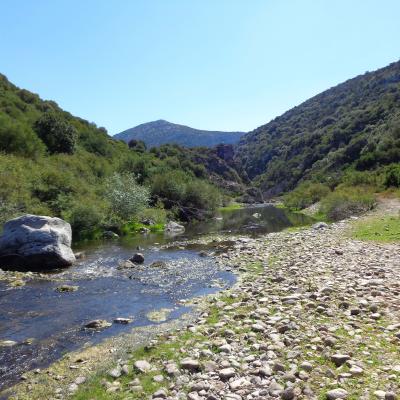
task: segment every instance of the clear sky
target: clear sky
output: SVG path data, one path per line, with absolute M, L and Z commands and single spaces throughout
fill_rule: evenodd
M 356 75 L 379 68 L 400 59 L 400 0 L 0 0 L 0 69 L 13 83 L 37 93 L 43 98 L 57 101 L 62 108 L 107 128 L 110 134 L 156 119 L 164 119 L 202 129 L 235 130 L 250 131 L 319 92 Z

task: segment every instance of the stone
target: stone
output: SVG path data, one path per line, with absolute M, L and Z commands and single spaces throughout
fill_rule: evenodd
M 113 369 L 108 372 L 108 375 L 113 378 L 118 378 L 122 375 L 121 368 L 119 367 L 117 367 Z
M 329 227 L 327 223 L 323 222 L 318 222 L 314 224 L 313 223 L 312 228 L 315 230 L 320 230 L 325 229 Z
M 351 357 L 349 355 L 343 354 L 333 354 L 331 358 L 332 362 L 338 367 L 339 367 L 345 363 L 346 361 L 350 360 Z
M 309 362 L 305 361 L 300 364 L 300 368 L 306 371 L 311 371 L 313 369 L 313 365 Z
M 235 376 L 236 373 L 234 368 L 228 367 L 230 368 L 225 368 L 221 370 L 220 370 L 218 374 L 221 379 L 226 380 L 227 380 L 232 377 Z
M 63 285 L 59 286 L 55 289 L 56 291 L 61 293 L 68 292 L 73 292 L 78 290 L 79 286 L 66 285 Z
M 174 233 L 177 232 L 181 232 L 185 231 L 185 227 L 182 225 L 178 224 L 178 223 L 173 221 L 169 221 L 166 225 L 165 227 L 165 231 L 168 232 Z
M 139 360 L 134 362 L 134 367 L 139 370 L 139 371 L 143 373 L 147 372 L 151 370 L 151 365 L 148 361 L 144 360 Z
M 191 372 L 196 372 L 200 370 L 200 365 L 198 361 L 193 359 L 185 359 L 181 361 L 181 366 L 182 368 Z
M 163 375 L 156 375 L 153 377 L 153 381 L 159 383 L 163 382 L 164 380 L 164 379 Z
M 295 395 L 295 392 L 293 387 L 292 387 L 285 389 L 281 394 L 281 398 L 284 400 L 290 400 L 294 399 Z
M 340 388 L 336 388 L 338 389 L 329 390 L 326 395 L 326 396 L 328 400 L 345 399 L 348 397 L 348 392 L 345 390 Z
M 84 327 L 88 329 L 96 329 L 94 330 L 100 329 L 104 329 L 110 327 L 112 324 L 105 320 L 97 319 L 98 320 L 93 320 L 87 323 Z
M 86 381 L 86 377 L 82 376 L 80 376 L 75 379 L 75 384 L 79 385 L 85 383 Z
M 11 347 L 16 345 L 17 343 L 16 341 L 10 340 L 0 340 L 0 347 Z
M 129 318 L 118 317 L 113 320 L 114 323 L 123 324 L 128 324 L 132 322 L 132 320 L 133 319 Z
M 132 261 L 128 260 L 124 260 L 126 261 L 120 261 L 118 265 L 117 269 L 125 269 L 134 268 L 135 266 L 135 265 Z
M 28 214 L 11 220 L 5 223 L 2 236 L 0 238 L 0 266 L 4 269 L 18 269 L 35 271 L 39 271 L 71 266 L 76 260 L 75 256 L 71 249 L 72 233 L 70 224 L 60 218 L 32 215 Z
M 128 260 L 136 264 L 142 264 L 145 260 L 144 255 L 141 253 L 136 253 Z
M 167 394 L 166 390 L 162 388 L 162 389 L 157 390 L 153 395 L 152 398 L 155 399 L 165 399 L 167 398 Z
M 163 268 L 167 267 L 167 264 L 163 261 L 156 261 L 151 264 L 150 265 L 151 268 Z

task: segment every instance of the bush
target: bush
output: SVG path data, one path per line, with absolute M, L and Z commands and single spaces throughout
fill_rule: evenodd
M 213 212 L 220 206 L 221 202 L 221 196 L 218 189 L 214 186 L 202 180 L 197 179 L 192 181 L 187 185 L 184 203 L 185 206 L 208 211 Z
M 103 221 L 104 217 L 100 209 L 95 205 L 90 203 L 88 204 L 78 204 L 74 205 L 68 213 L 69 214 L 65 219 L 70 223 L 75 239 L 93 238 L 100 227 Z
M 372 209 L 375 205 L 375 198 L 369 187 L 342 187 L 337 188 L 334 192 L 332 192 L 321 201 L 320 211 L 331 221 L 338 221 L 353 216 L 361 214 Z
M 144 210 L 139 214 L 138 218 L 142 221 L 146 219 L 151 220 L 155 222 L 155 224 L 165 224 L 167 219 L 167 213 L 165 209 L 163 208 L 162 204 L 158 204 L 153 208 L 149 208 Z
M 385 176 L 385 180 L 384 183 L 386 188 L 393 187 L 400 187 L 400 165 L 398 164 L 392 164 L 387 168 Z
M 310 206 L 315 203 L 319 201 L 330 193 L 329 187 L 325 185 L 320 183 L 304 182 L 291 192 L 284 196 L 284 202 L 285 206 L 294 209 L 303 209 Z
M 151 191 L 152 195 L 161 199 L 167 199 L 174 202 L 179 202 L 183 201 L 186 193 L 186 185 L 189 179 L 189 178 L 184 172 L 180 171 L 170 171 L 163 174 L 155 175 L 152 179 L 151 187 Z
M 32 130 L 30 127 L 21 123 L 15 122 L 4 116 L 0 116 L 0 151 L 2 151 L 26 157 L 36 158 L 43 154 L 46 149 L 43 143 Z
M 106 181 L 106 190 L 105 197 L 109 200 L 112 211 L 116 217 L 125 222 L 130 221 L 147 207 L 149 202 L 150 196 L 148 188 L 142 186 L 137 183 L 135 178 L 132 174 L 122 173 L 115 173 Z
M 78 134 L 74 126 L 73 126 L 66 121 L 59 115 L 53 112 L 46 112 L 36 122 L 34 128 L 39 137 L 46 145 L 50 153 L 65 153 L 70 154 L 74 153 L 76 143 Z

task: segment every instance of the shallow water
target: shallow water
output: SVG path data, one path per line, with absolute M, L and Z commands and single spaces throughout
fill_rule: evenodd
M 148 319 L 147 314 L 153 310 L 170 309 L 167 320 L 177 318 L 188 309 L 180 301 L 226 289 L 235 282 L 235 277 L 230 271 L 222 270 L 211 257 L 203 257 L 198 254 L 205 247 L 195 246 L 166 248 L 161 244 L 167 244 L 177 239 L 181 242 L 207 233 L 228 232 L 255 235 L 268 232 L 278 231 L 286 227 L 308 223 L 310 219 L 300 214 L 295 214 L 269 206 L 262 206 L 222 213 L 220 219 L 189 225 L 185 233 L 175 238 L 161 234 L 141 235 L 113 242 L 92 243 L 84 247 L 86 258 L 67 269 L 50 273 L 39 279 L 32 279 L 23 287 L 10 289 L 5 283 L 0 281 L 0 340 L 12 340 L 18 342 L 16 346 L 0 348 L 0 390 L 6 388 L 19 380 L 22 373 L 31 369 L 44 367 L 67 352 L 89 343 L 97 343 L 105 338 L 129 331 L 132 327 L 156 324 Z M 116 317 L 132 318 L 133 322 L 127 325 L 115 324 L 99 332 L 88 331 L 81 327 L 92 319 L 104 319 L 112 322 Z M 145 263 L 134 268 L 118 269 L 119 262 L 130 258 L 139 245 L 145 257 Z M 78 290 L 74 292 L 59 293 L 54 289 L 63 284 L 78 286 Z M 209 251 L 223 251 L 228 244 L 221 243 L 217 249 L 206 248 Z M 155 267 L 150 265 L 156 261 L 163 261 L 162 266 Z M 28 339 L 33 339 L 32 344 L 23 344 Z

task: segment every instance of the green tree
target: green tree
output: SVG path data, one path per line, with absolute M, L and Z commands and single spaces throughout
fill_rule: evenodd
M 46 112 L 35 122 L 34 128 L 39 137 L 46 145 L 50 153 L 62 153 L 73 154 L 75 150 L 78 134 L 74 126 L 69 123 L 58 114 L 53 112 Z

